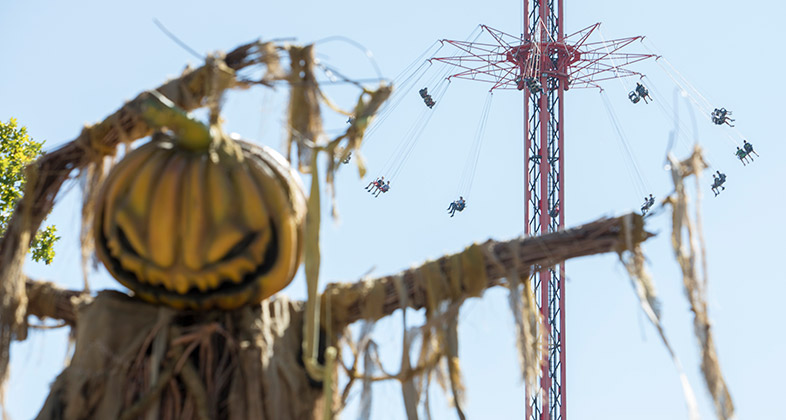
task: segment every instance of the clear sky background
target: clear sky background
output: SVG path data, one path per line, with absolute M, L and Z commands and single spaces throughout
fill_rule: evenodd
M 690 129 L 680 131 L 675 153 L 683 159 L 697 136 L 712 167 L 728 174 L 727 190 L 713 199 L 706 176 L 703 180 L 703 216 L 710 277 L 709 301 L 719 358 L 740 419 L 786 419 L 782 398 L 786 341 L 782 333 L 786 288 L 780 259 L 783 254 L 783 164 L 776 159 L 785 153 L 778 115 L 785 92 L 778 73 L 784 66 L 781 44 L 786 5 L 772 0 L 749 6 L 729 1 L 680 1 L 636 2 L 617 0 L 582 2 L 565 0 L 565 30 L 569 33 L 600 21 L 605 39 L 642 35 L 715 105 L 733 110 L 739 132 L 755 145 L 761 157 L 745 168 L 733 157 L 735 132 L 712 124 L 680 97 L 659 66 L 652 61 L 632 67 L 648 75 L 656 104 L 631 104 L 626 97 L 635 80 L 604 84 L 623 126 L 644 181 L 659 200 L 673 191 L 663 157 L 676 120 L 671 112 L 678 102 L 678 118 Z M 509 0 L 488 3 L 455 1 L 213 2 L 5 1 L 0 13 L 0 120 L 16 119 L 50 150 L 76 137 L 83 125 L 99 121 L 144 89 L 152 88 L 200 61 L 168 39 L 152 22 L 155 17 L 199 53 L 229 49 L 251 40 L 290 37 L 303 44 L 337 35 L 351 38 L 371 50 L 384 76 L 393 79 L 437 39 L 465 39 L 480 23 L 514 34 L 520 33 L 520 3 Z M 373 268 L 372 275 L 385 275 L 488 238 L 507 239 L 523 234 L 523 150 L 520 92 L 506 91 L 495 93 L 468 210 L 450 219 L 444 211 L 454 196 L 489 85 L 458 80 L 453 82 L 388 195 L 375 199 L 362 190 L 369 180 L 343 168 L 336 179 L 341 222 L 324 221 L 322 281 L 354 281 Z M 615 254 L 572 260 L 567 264 L 567 401 L 570 419 L 643 419 L 688 418 L 677 374 L 655 332 L 644 317 L 623 269 Z M 632 161 L 623 153 L 597 90 L 569 90 L 565 103 L 565 214 L 567 227 L 638 209 L 643 197 L 625 167 Z M 466 411 L 470 419 L 523 419 L 524 394 L 517 367 L 512 322 L 503 290 L 493 290 L 464 304 L 460 316 L 461 355 L 467 387 Z M 670 244 L 669 211 L 656 211 L 646 227 L 659 235 L 644 247 L 662 301 L 664 325 L 697 395 L 703 419 L 713 417 L 712 404 L 702 382 L 692 320 Z M 35 417 L 66 357 L 66 331 L 32 331 L 26 342 L 12 346 L 12 367 L 6 402 L 14 420 Z M 283 87 L 275 91 L 259 88 L 229 95 L 224 108 L 227 130 L 279 149 L 287 92 Z M 50 218 L 63 237 L 52 266 L 26 265 L 28 275 L 77 289 L 81 285 L 78 238 L 80 184 L 72 182 Z M 364 150 L 373 177 L 425 107 L 414 92 L 380 125 Z M 319 58 L 352 78 L 377 77 L 362 51 L 345 42 L 322 42 L 316 47 Z M 402 419 L 405 415 L 397 383 L 376 386 L 373 419 Z M 378 323 L 375 332 L 389 370 L 397 370 L 401 326 L 398 317 Z M 120 288 L 101 268 L 90 277 L 93 289 Z M 433 411 L 436 418 L 455 418 L 436 389 Z M 356 92 L 348 85 L 329 89 L 348 107 Z M 305 282 L 300 274 L 283 293 L 303 298 Z M 344 119 L 328 115 L 328 130 L 344 128 Z M 634 43 L 628 52 L 647 52 L 645 45 Z M 343 418 L 355 418 L 352 406 Z

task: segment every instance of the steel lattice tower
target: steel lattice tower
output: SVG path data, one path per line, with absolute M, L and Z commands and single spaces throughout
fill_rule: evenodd
M 587 42 L 599 23 L 567 36 L 563 31 L 564 13 L 563 0 L 524 0 L 525 33 L 518 37 L 481 25 L 482 29 L 492 36 L 494 43 L 441 40 L 458 48 L 462 54 L 448 57 L 435 57 L 431 59 L 458 67 L 462 70 L 448 77 L 492 82 L 492 89 L 516 89 L 523 92 L 525 187 L 525 234 L 538 235 L 556 231 L 564 226 L 565 202 L 564 189 L 564 94 L 570 87 L 599 87 L 598 81 L 641 74 L 623 67 L 654 56 L 650 54 L 628 54 L 617 51 L 642 37 L 638 36 L 599 42 Z M 551 267 L 535 267 L 532 283 L 542 317 L 541 336 L 548 338 L 546 350 L 541 356 L 543 361 L 537 390 L 526 390 L 531 397 L 526 406 L 526 420 L 566 420 L 565 281 L 564 263 Z

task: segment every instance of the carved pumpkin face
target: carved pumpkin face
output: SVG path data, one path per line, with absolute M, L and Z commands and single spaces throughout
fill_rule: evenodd
M 282 289 L 292 280 L 300 262 L 305 216 L 305 199 L 299 177 L 279 154 L 270 149 L 228 139 L 220 151 L 192 150 L 179 146 L 176 138 L 160 135 L 164 140 L 152 141 L 131 152 L 112 169 L 98 196 L 94 230 L 97 255 L 116 279 L 147 301 L 166 304 L 179 309 L 236 308 L 245 304 L 257 303 Z

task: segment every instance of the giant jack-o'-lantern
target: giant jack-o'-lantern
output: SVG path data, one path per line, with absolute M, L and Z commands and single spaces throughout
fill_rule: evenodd
M 97 254 L 113 276 L 143 299 L 180 308 L 208 309 L 213 308 L 230 309 L 260 301 L 284 288 L 292 279 L 299 265 L 302 248 L 305 218 L 305 199 L 299 177 L 282 156 L 272 150 L 231 138 L 202 126 L 195 135 L 183 129 L 177 134 L 159 133 L 148 143 L 130 152 L 111 170 L 98 196 L 94 230 Z

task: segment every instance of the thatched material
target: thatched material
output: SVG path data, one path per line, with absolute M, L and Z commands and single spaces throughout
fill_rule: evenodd
M 201 418 L 197 413 L 206 412 L 213 418 L 319 418 L 312 414 L 327 409 L 320 405 L 321 388 L 312 386 L 300 359 L 305 305 L 278 300 L 228 313 L 216 311 L 200 315 L 176 312 L 126 297 L 115 292 L 101 292 L 96 300 L 80 302 L 83 292 L 65 291 L 46 283 L 28 280 L 31 315 L 61 319 L 77 324 L 77 348 L 70 366 L 59 377 L 39 418 L 85 418 L 99 415 L 108 418 L 141 418 L 144 412 L 156 412 L 160 418 Z M 500 280 L 506 276 L 526 276 L 533 267 L 540 269 L 570 258 L 624 249 L 624 239 L 634 237 L 637 243 L 648 238 L 639 215 L 628 216 L 639 228 L 625 228 L 623 218 L 605 219 L 576 228 L 534 238 L 524 237 L 505 242 L 490 241 L 399 274 L 349 285 L 331 283 L 321 298 L 326 338 L 333 344 L 344 326 L 362 319 L 374 320 L 403 307 L 428 308 L 429 320 L 422 329 L 408 332 L 407 347 L 416 333 L 423 334 L 419 359 L 404 362 L 400 373 L 373 378 L 373 370 L 358 371 L 358 361 L 348 372 L 351 380 L 361 379 L 367 384 L 376 380 L 398 379 L 410 404 L 416 404 L 433 374 L 446 379 L 455 402 L 460 404 L 462 392 L 455 331 L 455 317 L 464 298 L 481 295 L 485 288 L 505 284 Z M 354 355 L 366 360 L 367 368 L 374 365 L 368 343 Z M 123 398 L 108 397 L 121 389 Z M 275 401 L 290 401 L 286 406 L 276 406 Z M 439 305 L 443 301 L 453 302 L 449 306 Z M 444 356 L 447 363 L 439 368 Z M 345 389 L 342 400 L 349 394 Z
M 48 318 L 64 321 L 67 324 L 73 326 L 76 324 L 76 314 L 77 308 L 80 304 L 88 302 L 92 300 L 88 293 L 81 291 L 77 291 L 64 289 L 51 282 L 35 281 L 27 278 L 25 285 L 28 299 L 27 312 L 28 316 L 32 315 L 37 317 L 42 320 Z
M 673 208 L 672 219 L 673 228 L 671 238 L 676 258 L 682 270 L 684 289 L 694 316 L 694 332 L 700 347 L 701 357 L 701 368 L 707 388 L 713 400 L 717 417 L 724 420 L 735 418 L 733 401 L 722 374 L 715 345 L 709 318 L 706 292 L 707 288 L 707 274 L 703 239 L 700 222 L 700 207 L 701 187 L 699 181 L 701 173 L 707 166 L 702 157 L 701 149 L 697 145 L 692 155 L 682 162 L 677 161 L 673 156 L 669 156 L 673 181 L 676 193 L 667 200 Z M 683 180 L 690 176 L 694 176 L 696 184 L 695 221 L 692 221 L 689 215 L 689 196 Z M 703 266 L 703 281 L 700 281 L 699 266 Z
M 57 377 L 46 403 L 36 419 L 163 419 L 309 419 L 318 418 L 322 399 L 321 386 L 310 381 L 300 362 L 298 349 L 302 340 L 303 303 L 278 299 L 230 312 L 215 311 L 202 314 L 176 312 L 168 308 L 147 304 L 116 292 L 100 292 L 95 301 L 78 309 L 75 353 L 69 366 Z
M 627 239 L 627 249 L 619 253 L 620 259 L 628 271 L 632 284 L 644 313 L 656 329 L 662 342 L 670 356 L 679 376 L 681 385 L 688 410 L 689 420 L 699 420 L 699 414 L 695 394 L 688 380 L 681 363 L 667 337 L 661 321 L 660 303 L 657 298 L 653 281 L 651 277 L 645 268 L 645 258 L 640 246 L 634 245 L 632 239 Z M 628 219 L 625 223 L 631 223 Z
M 344 327 L 359 320 L 374 321 L 402 308 L 426 309 L 426 323 L 422 327 L 409 330 L 405 330 L 400 373 L 386 374 L 373 380 L 395 379 L 401 382 L 404 405 L 409 420 L 418 419 L 417 406 L 422 399 L 428 414 L 427 392 L 431 377 L 434 373 L 443 388 L 450 393 L 459 419 L 465 418 L 461 405 L 463 389 L 458 353 L 457 320 L 459 309 L 465 299 L 481 295 L 486 288 L 506 284 L 511 290 L 511 304 L 517 324 L 517 338 L 523 378 L 529 385 L 534 383 L 541 361 L 538 357 L 544 343 L 538 335 L 538 326 L 542 323 L 528 280 L 533 271 L 543 269 L 570 258 L 599 253 L 624 250 L 628 246 L 636 246 L 650 236 L 644 230 L 641 216 L 631 214 L 620 218 L 600 220 L 583 226 L 538 237 L 524 237 L 504 242 L 488 241 L 481 245 L 472 245 L 462 252 L 445 256 L 398 274 L 351 284 L 329 284 L 322 296 L 322 308 L 331 308 L 323 312 L 323 323 L 328 331 L 339 331 Z M 347 372 L 350 377 L 364 380 L 364 390 L 375 371 L 383 368 L 369 346 L 355 352 L 355 363 Z M 421 336 L 419 350 L 411 348 L 417 334 Z M 420 354 L 414 366 L 408 358 L 411 353 Z M 360 360 L 365 360 L 365 370 L 362 374 L 357 367 Z M 370 394 L 364 392 L 364 404 L 369 406 Z M 520 278 L 526 279 L 522 289 Z
M 315 61 L 313 44 L 301 47 L 293 46 L 289 48 L 291 70 L 289 75 L 290 91 L 290 97 L 288 115 L 288 129 L 289 133 L 285 155 L 294 166 L 296 161 L 299 171 L 306 173 L 313 172 L 311 167 L 313 148 L 322 135 L 322 121 L 319 98 L 320 98 L 319 89 L 314 72 Z M 293 143 L 297 148 L 297 158 L 292 158 L 292 149 Z
M 527 277 L 534 266 L 539 270 L 572 258 L 627 249 L 624 240 L 625 227 L 624 217 L 603 219 L 577 227 L 537 237 L 520 237 L 506 242 L 488 241 L 483 245 L 498 262 L 484 256 L 481 260 L 486 283 L 480 290 L 467 290 L 464 285 L 454 291 L 466 297 L 477 295 L 485 288 L 503 284 L 499 281 L 510 274 L 510 270 L 515 268 L 520 276 Z M 362 320 L 374 320 L 389 315 L 402 306 L 397 293 L 394 280 L 397 276 L 401 277 L 408 296 L 408 307 L 418 309 L 426 307 L 426 285 L 417 281 L 416 272 L 433 263 L 450 279 L 455 279 L 455 275 L 451 275 L 451 260 L 460 254 L 444 256 L 433 262 L 408 270 L 396 275 L 355 283 L 336 283 L 328 285 L 323 296 L 323 307 L 328 304 L 324 300 L 330 299 L 332 321 L 337 331 L 343 326 Z M 651 236 L 643 228 L 642 216 L 631 214 L 633 230 L 631 234 L 635 245 Z

